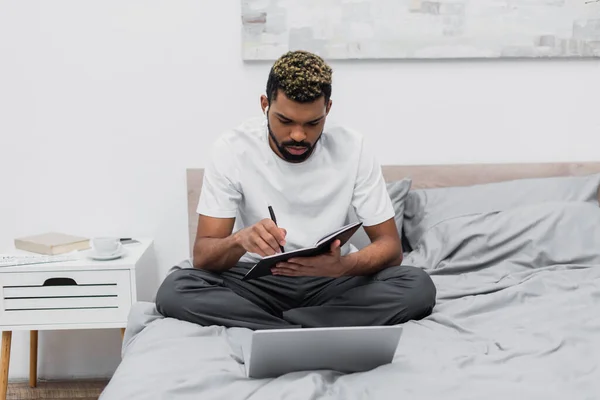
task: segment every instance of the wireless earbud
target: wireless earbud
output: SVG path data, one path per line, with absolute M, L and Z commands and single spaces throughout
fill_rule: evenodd
M 266 117 L 269 109 L 269 106 L 266 107 L 264 113 Z

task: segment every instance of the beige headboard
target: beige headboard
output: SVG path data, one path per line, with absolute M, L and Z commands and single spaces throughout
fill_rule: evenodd
M 434 165 L 382 166 L 383 174 L 386 181 L 392 181 L 401 179 L 405 177 L 411 177 L 413 181 L 412 189 L 424 188 L 462 186 L 526 178 L 560 176 L 573 176 L 600 173 L 600 162 L 582 162 L 580 163 L 499 164 Z M 197 215 L 196 211 L 203 179 L 203 169 L 187 169 L 188 217 L 190 252 L 193 247 L 197 226 Z

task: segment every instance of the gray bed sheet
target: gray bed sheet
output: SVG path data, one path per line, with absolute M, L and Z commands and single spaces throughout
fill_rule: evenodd
M 600 208 L 588 203 L 548 203 L 501 211 L 451 218 L 427 230 L 418 247 L 407 256 L 404 263 L 427 269 L 438 287 L 438 303 L 431 316 L 423 320 L 407 322 L 393 363 L 365 373 L 344 375 L 331 371 L 311 371 L 288 374 L 275 379 L 254 380 L 246 378 L 240 346 L 248 340 L 250 330 L 205 327 L 159 316 L 152 303 L 139 303 L 133 308 L 123 346 L 123 359 L 100 400 L 138 399 L 345 399 L 523 399 L 600 399 Z

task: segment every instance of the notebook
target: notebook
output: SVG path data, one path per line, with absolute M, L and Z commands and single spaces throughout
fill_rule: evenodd
M 330 249 L 332 243 L 336 240 L 340 240 L 340 247 L 344 245 L 355 233 L 362 225 L 362 222 L 356 222 L 348 225 L 328 234 L 316 242 L 314 246 L 308 247 L 264 257 L 250 269 L 242 279 L 245 280 L 255 279 L 267 275 L 272 275 L 271 270 L 278 262 L 282 262 L 294 257 L 311 257 L 327 253 Z

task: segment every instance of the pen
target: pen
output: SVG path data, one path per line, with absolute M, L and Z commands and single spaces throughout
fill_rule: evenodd
M 272 207 L 269 205 L 268 207 L 271 219 L 273 220 L 276 225 L 277 225 L 277 223 L 275 215 Z M 280 249 L 283 254 L 285 252 L 283 246 L 280 245 Z

